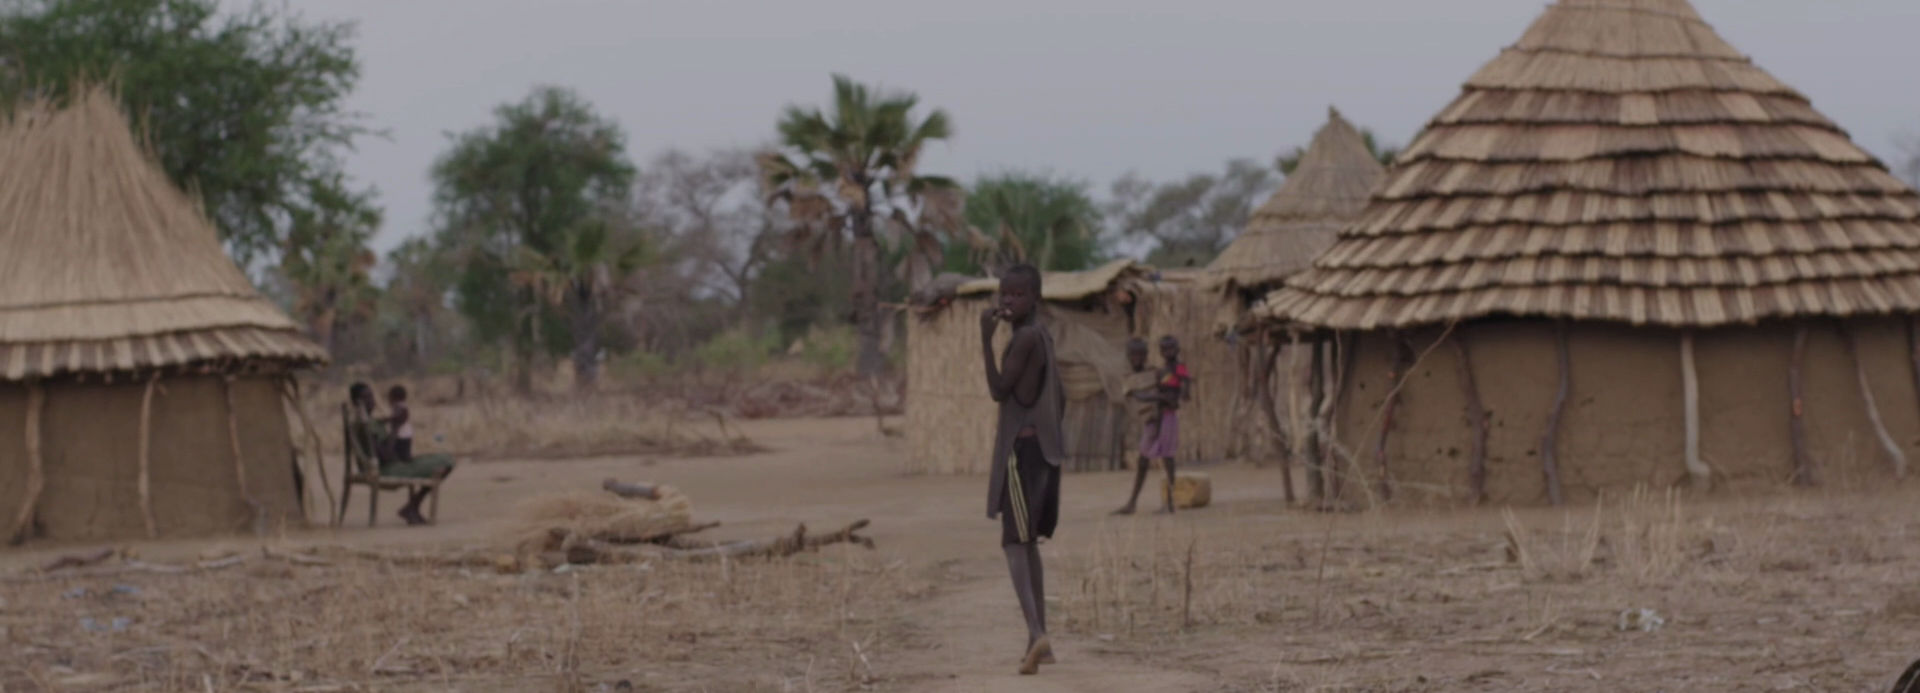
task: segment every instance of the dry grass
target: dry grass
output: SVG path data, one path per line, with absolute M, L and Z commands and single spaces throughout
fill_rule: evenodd
M 726 413 L 659 406 L 639 397 L 615 394 L 535 399 L 486 394 L 451 401 L 420 398 L 410 406 L 415 432 L 415 454 L 440 453 L 486 458 L 582 456 L 629 453 L 687 456 L 722 456 L 748 454 L 763 450 L 744 436 Z M 340 405 L 345 399 L 332 390 L 308 394 L 307 407 L 329 455 L 337 455 L 340 448 Z
M 901 562 L 881 564 L 863 551 L 829 551 L 776 562 L 665 563 L 514 575 L 462 570 L 405 568 L 369 562 L 200 574 L 67 580 L 9 587 L 0 606 L 0 690 L 283 691 L 407 690 L 590 690 L 599 683 L 630 679 L 636 690 L 850 690 L 884 681 L 896 608 L 927 595 L 930 585 L 904 573 Z
M 1645 491 L 1585 508 L 1462 515 L 1325 514 L 1255 515 L 1210 523 L 1124 521 L 1113 523 L 1059 563 L 1062 630 L 1108 642 L 1107 652 L 1185 668 L 1219 672 L 1225 691 L 1585 690 L 1596 684 L 1624 690 L 1754 690 L 1756 686 L 1879 692 L 1920 652 L 1920 591 L 1910 587 L 1920 556 L 1909 544 L 1920 526 L 1900 500 L 1790 498 L 1695 507 L 1673 494 Z

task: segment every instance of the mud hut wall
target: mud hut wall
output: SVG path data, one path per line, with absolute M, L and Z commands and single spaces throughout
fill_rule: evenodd
M 1417 358 L 1399 395 L 1400 402 L 1387 443 L 1388 473 L 1397 498 L 1419 501 L 1464 497 L 1468 484 L 1469 441 L 1464 397 L 1460 388 L 1454 352 L 1445 343 L 1437 343 L 1443 333 L 1439 330 L 1426 330 L 1407 335 Z M 1391 388 L 1392 343 L 1384 333 L 1361 333 L 1354 338 L 1354 363 L 1344 401 L 1336 411 L 1342 448 L 1355 457 L 1337 459 L 1341 470 L 1352 478 L 1356 464 L 1370 482 L 1380 472 L 1375 455 L 1382 419 L 1381 409 Z
M 46 485 L 36 511 L 42 538 L 57 540 L 85 540 L 142 536 L 145 530 L 138 499 L 139 415 L 145 384 L 120 381 L 111 385 L 95 382 L 47 382 L 42 432 Z M 150 458 L 151 500 L 159 534 L 172 537 L 202 536 L 250 529 L 251 511 L 240 494 L 229 435 L 225 393 L 219 377 L 197 376 L 164 379 L 152 405 Z M 234 400 L 250 494 L 266 509 L 269 528 L 303 523 L 293 481 L 290 429 L 276 382 L 271 378 L 245 378 L 234 381 Z M 10 383 L 0 387 L 0 428 L 13 429 L 0 434 L 0 479 L 22 481 L 1 486 L 9 491 L 0 506 L 17 513 L 25 477 L 24 428 L 26 385 Z
M 988 304 L 983 300 L 960 300 L 935 314 L 908 317 L 906 428 L 908 443 L 908 472 L 918 474 L 984 474 L 990 463 L 997 409 L 985 387 L 979 351 L 979 313 Z M 1000 329 L 995 340 L 996 353 L 1008 343 L 1010 330 Z
M 24 499 L 28 476 L 29 465 L 25 447 L 25 423 L 28 401 L 28 388 L 16 383 L 0 384 L 0 525 L 5 527 L 0 533 L 10 529 Z
M 1242 359 L 1236 346 L 1215 334 L 1219 314 L 1233 298 L 1218 292 L 1201 290 L 1190 284 L 1160 284 L 1141 287 L 1131 335 L 1147 341 L 1151 352 L 1150 366 L 1158 368 L 1163 363 L 1158 350 L 1158 339 L 1171 334 L 1181 342 L 1184 358 L 1194 378 L 1191 399 L 1180 407 L 1180 442 L 1177 460 L 1182 463 L 1215 462 L 1240 456 L 1257 433 L 1252 418 L 1258 411 L 1240 406 L 1246 375 L 1242 368 Z M 1130 422 L 1129 430 L 1137 431 L 1140 425 Z
M 1569 327 L 1572 382 L 1559 445 L 1563 490 L 1571 501 L 1588 502 L 1602 491 L 1615 496 L 1643 483 L 1657 489 L 1684 482 L 1684 417 L 1677 331 L 1586 323 Z M 1786 371 L 1794 325 L 1776 324 L 1696 332 L 1696 360 L 1699 371 L 1702 455 L 1723 487 L 1777 485 L 1787 478 L 1792 462 Z M 1480 395 L 1490 418 L 1487 489 L 1491 503 L 1538 504 L 1546 500 L 1539 447 L 1558 376 L 1551 323 L 1540 321 L 1480 322 L 1455 328 L 1468 338 Z M 1389 467 L 1397 499 L 1464 499 L 1468 496 L 1471 440 L 1453 350 L 1441 344 L 1411 371 L 1388 445 Z M 1884 477 L 1889 469 L 1862 404 L 1849 355 L 1832 322 L 1811 322 L 1803 376 L 1809 442 L 1816 480 L 1850 485 Z M 1862 319 L 1851 322 L 1884 421 L 1909 455 L 1920 459 L 1920 407 L 1914 393 L 1904 325 L 1893 319 Z M 1357 361 L 1338 414 L 1342 444 L 1368 474 L 1377 473 L 1373 452 L 1388 384 L 1391 348 L 1383 333 L 1363 333 L 1358 339 Z M 1439 330 L 1423 330 L 1412 336 L 1416 356 L 1431 345 Z

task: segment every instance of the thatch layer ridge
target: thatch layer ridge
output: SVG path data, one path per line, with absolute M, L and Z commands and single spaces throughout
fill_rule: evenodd
M 1246 229 L 1200 274 L 1199 285 L 1209 291 L 1229 286 L 1258 287 L 1275 284 L 1304 269 L 1333 242 L 1337 230 L 1363 209 L 1385 170 L 1374 156 L 1360 131 L 1331 109 L 1328 123 L 1318 131 L 1297 166 L 1270 198 L 1250 216 Z
M 117 103 L 103 88 L 79 89 L 64 105 L 42 103 L 26 106 L 0 127 L 0 171 L 8 171 L 0 188 L 0 274 L 0 360 L 0 374 L 13 379 L 108 368 L 133 362 L 143 367 L 177 366 L 192 361 L 274 358 L 301 364 L 325 361 L 325 351 L 300 336 L 297 324 L 261 295 L 224 251 L 214 228 L 196 204 L 145 154 Z M 191 345 L 181 349 L 156 348 L 151 358 L 19 357 L 25 348 L 35 355 L 89 352 L 130 344 Z
M 1548 8 L 1519 41 L 1480 71 L 1401 156 L 1364 211 L 1314 263 L 1253 311 L 1257 317 L 1342 329 L 1415 326 L 1497 314 L 1703 327 L 1779 318 L 1920 312 L 1920 197 L 1791 88 L 1779 83 L 1718 37 L 1685 0 L 1564 0 Z

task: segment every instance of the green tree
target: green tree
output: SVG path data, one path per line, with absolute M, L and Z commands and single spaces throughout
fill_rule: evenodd
M 566 230 L 556 248 L 544 253 L 522 245 L 512 262 L 514 280 L 566 314 L 572 339 L 571 352 L 578 389 L 591 389 L 597 380 L 601 330 L 605 324 L 611 300 L 621 291 L 624 280 L 640 268 L 647 259 L 649 249 L 639 234 L 616 233 L 604 219 L 594 219 L 575 228 Z
M 407 364 L 415 367 L 427 363 L 434 348 L 435 327 L 446 312 L 447 299 L 458 276 L 458 270 L 452 258 L 428 238 L 414 237 L 405 241 L 388 253 L 386 264 L 391 273 L 382 296 L 387 307 L 386 313 L 394 318 L 394 329 L 404 346 L 404 357 Z
M 432 171 L 440 243 L 459 257 L 460 275 L 454 287 L 458 305 L 482 340 L 508 342 L 517 356 L 516 383 L 523 392 L 531 389 L 531 366 L 536 352 L 574 351 L 594 343 L 598 335 L 580 331 L 598 328 L 599 318 L 590 314 L 605 305 L 601 294 L 622 276 L 602 280 L 602 273 L 622 269 L 620 253 L 606 255 L 609 249 L 627 247 L 615 236 L 628 232 L 625 220 L 635 169 L 627 158 L 622 130 L 571 90 L 539 86 L 526 100 L 496 108 L 494 124 L 454 137 L 451 149 L 437 160 Z M 576 296 L 556 308 L 540 290 L 571 286 Z
M 1360 133 L 1369 152 L 1384 166 L 1390 166 L 1401 150 L 1401 147 L 1381 145 L 1375 134 L 1370 129 L 1361 128 Z M 1276 158 L 1275 167 L 1284 175 L 1291 175 L 1299 164 L 1307 149 L 1303 145 L 1295 147 Z
M 855 368 L 860 375 L 878 374 L 884 367 L 880 300 L 883 284 L 881 238 L 904 250 L 902 270 L 912 283 L 925 278 L 944 261 L 940 234 L 951 234 L 961 228 L 964 191 L 950 178 L 918 175 L 917 167 L 922 149 L 927 142 L 948 139 L 952 133 L 948 114 L 937 108 L 919 119 L 914 112 L 919 99 L 910 93 L 878 93 L 843 76 L 835 75 L 832 112 L 789 106 L 778 123 L 781 149 L 764 153 L 759 162 L 769 203 L 785 201 L 794 227 L 793 240 L 817 256 L 852 241 L 851 306 L 860 348 Z
M 1147 261 L 1161 267 L 1205 266 L 1244 228 L 1255 205 L 1271 193 L 1278 183 L 1273 171 L 1249 159 L 1235 159 L 1218 175 L 1200 173 L 1178 181 L 1158 185 L 1129 173 L 1113 184 L 1107 215 L 1110 225 L 1120 237 L 1151 241 L 1154 245 Z
M 349 23 L 311 23 L 290 12 L 256 4 L 236 12 L 220 12 L 220 0 L 14 0 L 0 6 L 0 101 L 63 94 L 84 81 L 109 79 L 124 107 L 140 124 L 164 170 L 181 186 L 198 192 L 230 251 L 244 268 L 284 247 L 301 216 L 355 217 L 375 208 L 370 196 L 343 190 L 338 155 L 368 130 L 343 107 L 361 72 L 351 42 L 355 28 Z M 315 210 L 329 203 L 349 203 L 349 209 Z
M 291 208 L 277 270 L 291 292 L 292 311 L 308 328 L 311 335 L 331 352 L 339 351 L 339 332 L 364 323 L 374 316 L 379 295 L 370 278 L 377 257 L 366 246 L 381 224 L 381 214 L 366 198 L 368 193 L 357 193 L 344 188 L 338 175 L 312 182 L 307 197 L 310 203 Z
M 1046 271 L 1077 271 L 1093 267 L 1098 255 L 1099 208 L 1089 196 L 1085 183 L 1030 173 L 1012 172 L 980 177 L 968 195 L 965 216 L 973 243 L 949 245 L 946 269 L 962 273 L 996 275 L 1014 262 L 1030 262 Z

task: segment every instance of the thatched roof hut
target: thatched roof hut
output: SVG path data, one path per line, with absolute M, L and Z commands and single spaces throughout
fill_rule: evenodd
M 1333 243 L 1337 231 L 1363 209 L 1385 170 L 1371 152 L 1361 132 L 1331 108 L 1328 121 L 1316 134 L 1294 170 L 1266 202 L 1253 212 L 1244 231 L 1200 274 L 1199 285 L 1204 289 L 1227 291 L 1262 291 L 1309 267 L 1313 259 Z
M 959 285 L 953 295 L 918 306 L 908 322 L 906 433 L 909 441 L 908 468 L 915 473 L 954 474 L 985 473 L 990 467 L 996 407 L 986 388 L 979 353 L 979 317 L 997 292 L 998 279 L 979 279 Z M 1125 431 L 1123 382 L 1128 368 L 1123 347 L 1131 329 L 1128 286 L 1149 274 L 1146 268 L 1130 260 L 1119 260 L 1089 271 L 1044 273 L 1042 319 L 1053 333 L 1068 405 L 1066 424 L 1069 472 L 1116 469 L 1133 447 L 1121 441 Z M 996 349 L 1003 349 L 1010 331 L 1000 330 Z
M 63 539 L 214 533 L 284 520 L 301 522 L 282 394 L 288 371 L 327 359 L 285 314 L 261 296 L 223 251 L 214 229 L 192 201 L 143 153 L 120 109 L 103 90 L 88 88 L 60 107 L 44 104 L 21 110 L 0 131 L 0 244 L 0 370 L 0 518 L 16 541 L 35 536 Z
M 1724 42 L 1685 0 L 1563 0 L 1549 7 L 1519 41 L 1480 70 L 1400 157 L 1364 212 L 1315 263 L 1256 308 L 1258 315 L 1339 334 L 1323 368 L 1334 479 L 1368 480 L 1364 487 L 1508 501 L 1550 500 L 1645 484 L 1831 479 L 1904 464 L 1920 433 L 1909 338 L 1920 289 L 1920 198 L 1794 91 Z

